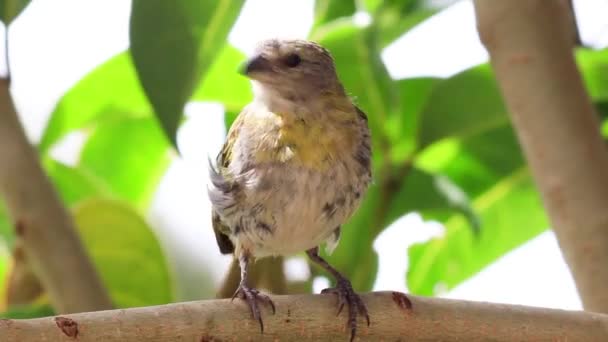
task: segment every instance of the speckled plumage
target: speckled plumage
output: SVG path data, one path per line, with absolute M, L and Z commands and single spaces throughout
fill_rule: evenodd
M 370 154 L 370 138 L 365 115 L 354 105 L 341 87 L 310 94 L 300 87 L 278 91 L 256 84 L 256 97 L 239 115 L 229 131 L 227 142 L 217 158 L 217 167 L 211 170 L 212 187 L 209 192 L 213 207 L 215 234 L 224 234 L 224 245 L 229 238 L 238 256 L 244 249 L 256 257 L 294 254 L 319 245 L 326 240 L 332 248 L 339 234 L 340 225 L 346 222 L 358 206 L 371 179 Z M 224 252 L 232 252 L 228 245 Z M 337 77 L 330 74 L 326 77 Z
M 319 256 L 317 247 L 326 241 L 330 251 L 337 244 L 341 227 L 354 213 L 366 192 L 371 179 L 371 164 L 370 135 L 365 114 L 353 104 L 339 81 L 330 53 L 316 43 L 302 40 L 269 40 L 260 45 L 254 57 L 247 63 L 244 74 L 253 80 L 254 99 L 239 115 L 229 131 L 227 140 L 210 171 L 211 185 L 209 192 L 213 213 L 213 227 L 221 253 L 235 253 L 241 269 L 241 281 L 236 293 L 248 302 L 254 318 L 258 320 L 263 332 L 263 324 L 257 302 L 266 302 L 275 308 L 270 298 L 251 287 L 247 282 L 247 270 L 251 258 L 273 255 L 288 255 L 306 251 L 310 259 L 325 269 L 336 278 L 336 287 L 325 292 L 338 294 L 339 303 L 348 303 L 348 323 L 351 333 L 351 342 L 355 337 L 358 315 L 363 315 L 369 324 L 369 317 L 364 303 L 354 291 L 350 281 Z

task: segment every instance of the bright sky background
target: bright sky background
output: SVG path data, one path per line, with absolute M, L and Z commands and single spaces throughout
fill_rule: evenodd
M 14 96 L 31 140 L 39 139 L 49 114 L 59 97 L 89 70 L 128 46 L 128 21 L 130 1 L 120 0 L 35 0 L 11 28 L 10 43 Z M 184 156 L 172 164 L 160 187 L 149 216 L 157 228 L 158 235 L 178 278 L 177 295 L 182 300 L 199 298 L 202 284 L 207 277 L 219 281 L 231 258 L 219 255 L 210 225 L 210 211 L 206 194 L 207 172 L 207 156 L 215 156 L 223 141 L 225 132 L 220 105 L 194 103 L 185 108 L 189 119 L 179 132 L 178 141 Z M 574 285 L 552 233 L 547 232 L 507 255 L 477 275 L 445 295 L 454 298 L 576 309 L 581 308 Z M 463 0 L 399 39 L 384 51 L 383 57 L 392 76 L 399 78 L 417 76 L 448 76 L 488 59 L 477 37 L 471 1 Z M 313 0 L 249 0 L 228 40 L 247 54 L 259 39 L 274 37 L 306 37 L 312 21 Z M 425 240 L 443 232 L 439 225 L 422 222 L 419 216 L 412 214 L 397 221 L 376 240 L 375 247 L 380 253 L 380 268 L 375 290 L 408 290 L 404 281 L 408 262 L 406 250 L 411 243 Z M 580 0 L 575 2 L 584 42 L 596 47 L 608 45 L 608 22 L 602 20 L 608 12 L 608 0 Z M 53 153 L 65 162 L 74 162 L 83 135 L 73 134 Z M 303 276 L 303 260 L 294 259 L 288 262 L 288 274 L 293 277 Z M 210 274 L 201 273 L 209 265 L 213 265 Z M 317 291 L 325 281 L 319 280 L 315 285 Z

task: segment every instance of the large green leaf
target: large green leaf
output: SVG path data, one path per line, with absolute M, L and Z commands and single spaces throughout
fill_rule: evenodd
M 110 59 L 96 68 L 84 77 L 63 96 L 56 106 L 50 118 L 39 145 L 39 149 L 41 153 L 45 152 L 68 133 L 74 130 L 94 128 L 97 123 L 122 117 L 141 117 L 150 115 L 151 109 L 144 95 L 138 80 L 130 57 L 128 53 L 123 52 Z
M 463 190 L 445 175 L 433 174 L 417 168 L 411 168 L 403 178 L 400 184 L 394 184 L 391 200 L 386 206 L 384 226 L 387 226 L 405 214 L 416 211 L 428 218 L 435 218 L 454 216 L 465 215 L 463 217 L 468 220 L 469 228 L 473 227 L 476 232 L 478 229 L 479 223 L 477 218 L 471 207 L 471 204 L 468 197 Z
M 172 285 L 164 256 L 156 238 L 143 218 L 130 207 L 115 201 L 99 199 L 94 199 L 83 202 L 74 209 L 74 217 L 82 239 L 96 267 L 116 306 L 121 307 L 128 307 L 163 304 L 173 300 Z
M 159 181 L 168 166 L 170 159 L 167 141 L 156 121 L 151 117 L 142 117 L 140 118 L 127 118 L 106 122 L 98 125 L 84 145 L 78 167 L 84 171 L 93 175 L 113 193 L 143 209 L 147 207 Z
M 548 225 L 538 193 L 529 174 L 526 169 L 520 169 L 502 180 L 475 199 L 472 205 L 481 218 L 482 224 L 480 236 L 473 236 L 466 224 L 460 217 L 449 218 L 445 223 L 447 231 L 444 237 L 410 247 L 409 252 L 410 267 L 407 279 L 408 287 L 412 293 L 424 295 L 435 295 L 439 289 L 450 289 L 479 271 L 509 251 L 541 233 Z
M 18 16 L 25 7 L 29 4 L 30 0 L 0 0 L 0 19 L 7 27 L 11 23 L 14 18 Z
M 400 163 L 405 162 L 410 158 L 416 147 L 417 132 L 422 111 L 428 100 L 434 88 L 442 79 L 436 78 L 412 78 L 410 79 L 403 79 L 395 82 L 396 87 L 398 88 L 401 95 L 402 106 L 399 115 L 393 115 L 385 122 L 384 127 L 386 133 L 391 142 L 391 159 L 393 163 Z
M 365 5 L 373 15 L 374 29 L 379 37 L 380 45 L 384 47 L 416 25 L 420 23 L 432 15 L 436 13 L 436 9 L 425 5 L 425 1 L 417 0 L 394 0 L 384 1 L 366 0 Z
M 340 245 L 332 255 L 327 257 L 331 263 L 349 276 L 354 285 L 362 290 L 369 290 L 373 284 L 377 270 L 377 256 L 373 250 L 372 246 L 375 239 L 382 230 L 398 218 L 410 212 L 421 212 L 427 215 L 442 215 L 446 217 L 451 214 L 460 212 L 462 217 L 469 220 L 468 224 L 469 230 L 471 222 L 474 218 L 467 199 L 458 188 L 443 177 L 437 176 L 416 168 L 412 168 L 400 183 L 383 184 L 384 187 L 392 189 L 390 201 L 382 197 L 382 185 L 372 184 L 361 206 L 352 219 L 343 227 Z M 395 172 L 402 172 L 399 168 L 395 168 Z M 449 183 L 451 187 L 445 186 Z
M 72 206 L 83 200 L 96 196 L 111 196 L 111 191 L 103 184 L 99 178 L 94 175 L 87 172 L 81 168 L 69 166 L 49 158 L 43 158 L 43 164 L 46 172 L 49 176 L 54 186 L 57 190 L 63 201 L 68 206 Z
M 441 139 L 452 137 L 460 138 L 486 131 L 493 128 L 507 124 L 508 120 L 507 111 L 491 68 L 488 64 L 483 64 L 464 71 L 437 84 L 434 88 L 425 108 L 421 114 L 419 129 L 419 146 L 423 148 Z M 586 50 L 579 50 L 577 54 L 577 61 L 587 88 L 594 101 L 606 101 L 608 97 L 608 49 L 598 51 Z
M 131 51 L 141 83 L 167 136 L 175 146 L 176 132 L 183 113 L 183 107 L 192 94 L 199 79 L 204 74 L 224 44 L 229 31 L 240 12 L 243 1 L 221 0 L 214 1 L 198 0 L 133 0 L 131 9 L 130 30 Z
M 476 238 L 467 228 L 467 224 L 461 216 L 436 217 L 446 225 L 446 236 L 410 248 L 410 259 L 411 265 L 408 275 L 408 284 L 413 293 L 432 295 L 439 288 L 451 288 L 479 271 L 505 253 L 543 231 L 548 225 L 538 194 L 528 173 L 515 135 L 507 120 L 506 111 L 495 81 L 488 66 L 482 65 L 466 71 L 438 84 L 435 88 L 423 113 L 420 128 L 420 146 L 426 147 L 416 161 L 416 165 L 434 173 L 446 175 L 472 198 L 473 208 L 481 219 L 481 234 Z M 604 76 L 608 63 L 606 51 L 580 50 L 577 54 L 577 61 L 590 94 L 595 101 L 604 101 L 608 92 L 608 85 Z
M 481 227 L 479 235 L 475 237 L 462 216 L 454 215 L 440 218 L 446 229 L 445 236 L 410 247 L 410 268 L 408 272 L 408 286 L 413 293 L 428 295 L 435 294 L 438 288 L 451 288 L 479 271 L 505 253 L 542 232 L 548 225 L 538 194 L 529 175 L 514 133 L 509 125 L 504 126 L 461 140 L 445 141 L 422 154 L 417 161 L 417 165 L 448 176 L 453 181 L 471 197 L 473 209 L 480 219 Z
M 475 134 L 507 123 L 508 119 L 503 101 L 491 69 L 489 65 L 485 64 L 465 71 L 441 82 L 435 86 L 425 108 L 421 114 L 419 129 L 419 143 L 421 148 L 425 147 L 438 140 L 450 137 L 462 137 Z
M 227 111 L 238 112 L 247 104 L 252 100 L 252 92 L 249 79 L 238 73 L 238 69 L 245 61 L 245 55 L 235 48 L 228 44 L 226 44 L 214 62 L 210 67 L 208 72 L 199 86 L 193 95 L 191 100 L 221 102 Z
M 351 16 L 355 13 L 357 9 L 355 0 L 316 0 L 315 3 L 314 14 L 315 22 L 314 26 L 318 26 L 332 21 L 338 18 L 347 17 Z

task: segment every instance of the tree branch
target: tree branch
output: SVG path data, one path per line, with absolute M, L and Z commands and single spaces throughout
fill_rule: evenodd
M 592 311 L 608 312 L 608 267 L 608 162 L 608 153 L 601 137 L 598 118 L 584 87 L 573 56 L 572 47 L 572 26 L 569 21 L 567 0 L 516 0 L 510 1 L 476 0 L 475 5 L 480 36 L 491 56 L 491 61 L 507 104 L 511 118 L 538 187 L 563 253 L 572 272 L 585 309 Z
M 111 308 L 111 303 L 75 231 L 71 217 L 61 203 L 39 163 L 36 153 L 28 141 L 18 119 L 10 93 L 8 79 L 0 80 L 0 195 L 4 197 L 10 215 L 15 223 L 16 235 L 21 241 L 28 261 L 48 293 L 55 310 L 59 312 L 73 312 L 97 310 Z
M 92 341 L 274 341 L 348 341 L 345 312 L 336 318 L 336 298 L 330 295 L 295 295 L 291 296 L 272 296 L 278 310 L 274 316 L 267 310 L 263 310 L 265 333 L 261 335 L 257 322 L 252 319 L 248 308 L 243 301 L 223 299 L 172 304 L 160 306 L 95 312 L 26 320 L 5 320 L 0 322 L 0 334 L 4 341 L 31 341 L 35 340 L 62 341 L 77 340 L 81 342 Z M 407 308 L 402 300 L 405 294 L 395 292 L 368 293 L 362 296 L 370 312 L 371 326 L 367 327 L 361 319 L 358 337 L 366 341 L 420 340 L 435 341 L 608 341 L 608 315 L 586 312 L 579 312 L 498 304 L 472 302 L 410 296 L 413 308 Z

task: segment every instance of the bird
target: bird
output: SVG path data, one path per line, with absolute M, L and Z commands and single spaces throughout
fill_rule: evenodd
M 323 244 L 330 253 L 338 244 L 341 228 L 356 211 L 365 195 L 372 178 L 370 133 L 367 116 L 354 102 L 340 81 L 330 52 L 318 43 L 301 39 L 267 39 L 258 44 L 253 55 L 244 64 L 240 71 L 252 84 L 253 100 L 243 108 L 229 129 L 226 140 L 214 163 L 210 160 L 210 183 L 208 191 L 212 209 L 212 225 L 220 252 L 224 254 L 233 254 L 240 267 L 241 278 L 240 283 L 232 299 L 238 297 L 246 301 L 255 320 L 259 321 L 261 333 L 264 327 L 259 304 L 267 304 L 275 314 L 275 306 L 269 296 L 250 286 L 247 277 L 249 266 L 254 259 L 272 256 L 287 256 L 305 252 L 311 260 L 335 278 L 335 286 L 321 292 L 338 295 L 338 316 L 345 304 L 349 306 L 347 324 L 352 341 L 356 334 L 358 317 L 364 317 L 369 327 L 370 319 L 365 303 L 353 289 L 351 282 L 320 255 L 319 249 Z

